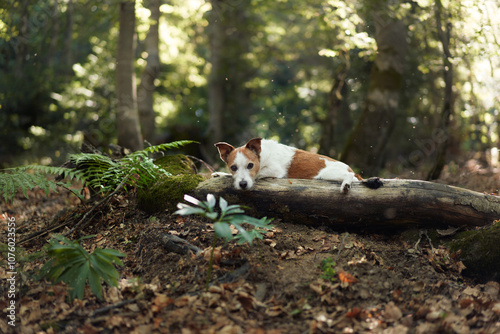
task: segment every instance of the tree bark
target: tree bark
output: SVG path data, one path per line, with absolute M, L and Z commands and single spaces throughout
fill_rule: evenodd
M 335 139 L 337 127 L 339 111 L 342 103 L 343 97 L 342 93 L 344 89 L 347 76 L 348 62 L 345 55 L 342 62 L 335 71 L 331 89 L 329 93 L 327 113 L 325 119 L 320 120 L 321 128 L 321 132 L 319 152 L 321 154 L 329 156 L 336 156 L 335 145 L 336 140 Z
M 154 98 L 153 95 L 156 89 L 154 81 L 157 77 L 160 70 L 159 47 L 159 34 L 160 4 L 160 0 L 150 0 L 148 8 L 149 8 L 151 13 L 150 19 L 150 26 L 148 34 L 145 41 L 146 47 L 145 49 L 148 55 L 146 66 L 142 74 L 140 84 L 138 88 L 138 107 L 141 127 L 143 138 L 149 142 L 153 142 L 155 131 L 155 113 L 153 109 Z
M 484 226 L 500 218 L 500 197 L 483 194 L 465 189 L 431 182 L 415 180 L 384 179 L 382 188 L 370 189 L 361 183 L 354 183 L 348 194 L 339 192 L 340 182 L 330 181 L 287 179 L 260 179 L 250 191 L 238 191 L 232 188 L 232 177 L 216 177 L 201 183 L 192 194 L 199 199 L 204 199 L 208 193 L 223 197 L 231 204 L 240 204 L 250 207 L 250 213 L 256 217 L 267 216 L 281 218 L 287 222 L 316 225 L 323 224 L 336 228 L 360 229 L 404 228 L 413 227 Z
M 74 61 L 73 48 L 72 46 L 73 42 L 74 15 L 74 5 L 72 0 L 67 0 L 66 20 L 66 24 L 64 38 L 64 52 L 65 56 L 64 67 L 64 72 L 70 79 L 73 75 L 73 65 Z
M 451 118 L 453 111 L 453 94 L 452 90 L 453 86 L 453 63 L 451 62 L 452 56 L 449 48 L 449 44 L 451 36 L 451 23 L 447 22 L 445 30 L 443 28 L 441 19 L 443 7 L 441 0 L 436 0 L 436 8 L 435 13 L 437 30 L 438 36 L 443 48 L 443 77 L 445 85 L 444 90 L 444 101 L 440 128 L 444 131 L 444 139 L 438 148 L 434 164 L 428 174 L 427 179 L 430 180 L 438 179 L 442 171 L 446 161 L 446 152 L 448 147 Z
M 208 139 L 211 144 L 221 141 L 223 138 L 223 126 L 224 104 L 225 96 L 224 89 L 223 56 L 222 56 L 224 41 L 224 32 L 222 18 L 222 12 L 223 8 L 220 3 L 220 0 L 211 0 L 212 10 L 209 16 L 209 35 L 210 55 L 211 71 L 209 76 L 208 91 L 209 124 L 208 127 Z
M 378 49 L 377 57 L 372 67 L 368 92 L 363 110 L 348 140 L 341 156 L 341 160 L 347 161 L 361 171 L 362 175 L 376 175 L 378 171 L 383 165 L 384 161 L 383 156 L 390 136 L 395 126 L 399 101 L 399 97 L 403 84 L 403 74 L 406 61 L 407 44 L 406 39 L 406 28 L 402 22 L 391 19 L 384 19 L 375 12 L 374 17 L 376 31 L 375 36 Z
M 134 66 L 135 52 L 135 1 L 120 1 L 119 37 L 118 42 L 116 63 L 116 70 L 117 116 L 118 145 L 131 149 L 133 151 L 139 150 L 143 148 L 142 138 L 137 107 L 136 87 Z

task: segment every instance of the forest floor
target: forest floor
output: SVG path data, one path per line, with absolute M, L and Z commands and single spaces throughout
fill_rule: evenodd
M 0 332 L 9 333 L 260 333 L 500 333 L 500 284 L 496 282 L 477 282 L 462 275 L 463 264 L 444 247 L 432 242 L 424 230 L 370 233 L 334 230 L 320 226 L 304 226 L 277 220 L 273 222 L 274 229 L 252 245 L 219 242 L 216 246 L 216 259 L 209 289 L 205 289 L 208 266 L 208 256 L 214 235 L 213 226 L 208 221 L 192 217 L 181 217 L 165 212 L 152 216 L 136 209 L 134 195 L 117 195 L 97 212 L 85 226 L 72 235 L 72 239 L 91 234 L 96 236 L 83 242 L 88 251 L 98 248 L 113 248 L 126 253 L 118 287 L 104 287 L 103 300 L 99 300 L 87 289 L 83 300 L 67 301 L 66 285 L 34 280 L 34 275 L 43 264 L 44 258 L 35 255 L 46 243 L 48 235 L 20 245 L 19 241 L 35 232 L 65 221 L 74 222 L 76 217 L 88 211 L 91 205 L 81 205 L 75 197 L 63 191 L 46 196 L 42 191 L 29 191 L 29 200 L 18 194 L 13 203 L 1 202 L 0 240 L 3 244 L 7 238 L 6 214 L 15 218 L 18 247 L 24 248 L 18 256 L 17 280 L 16 327 L 7 325 L 8 285 L 2 283 L 0 301 L 3 316 L 0 320 Z M 441 182 L 490 193 L 500 189 L 499 173 L 470 162 L 445 172 Z M 165 232 L 175 235 L 206 251 L 198 257 L 167 252 L 160 241 Z M 4 280 L 9 277 L 6 259 L 1 257 L 0 277 Z M 69 225 L 53 232 L 63 233 L 69 229 Z

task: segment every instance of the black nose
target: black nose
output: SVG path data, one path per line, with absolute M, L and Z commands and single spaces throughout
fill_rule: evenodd
M 247 185 L 248 185 L 247 181 L 240 181 L 239 186 L 241 187 L 239 188 L 246 189 Z

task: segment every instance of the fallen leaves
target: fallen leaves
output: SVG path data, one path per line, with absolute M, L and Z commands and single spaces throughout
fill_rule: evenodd
M 340 282 L 344 284 L 344 286 L 348 286 L 355 283 L 359 282 L 359 280 L 357 278 L 350 274 L 342 270 L 341 270 L 338 276 L 339 276 L 339 278 Z

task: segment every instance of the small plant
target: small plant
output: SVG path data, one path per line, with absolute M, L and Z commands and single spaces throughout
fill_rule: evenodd
M 236 239 L 241 245 L 245 242 L 251 243 L 256 238 L 263 239 L 262 229 L 268 230 L 272 228 L 270 224 L 271 220 L 266 217 L 259 219 L 244 215 L 244 211 L 240 205 L 229 205 L 224 198 L 220 197 L 219 202 L 220 213 L 216 211 L 217 200 L 213 194 L 207 194 L 207 201 L 201 201 L 191 196 L 187 195 L 183 196 L 186 201 L 195 205 L 193 206 L 182 203 L 177 204 L 179 209 L 174 213 L 180 215 L 189 215 L 196 214 L 208 218 L 214 222 L 214 229 L 216 237 L 222 237 L 228 242 Z M 253 225 L 254 229 L 248 231 L 241 225 L 244 223 Z M 233 225 L 239 232 L 234 236 L 229 225 Z
M 331 256 L 321 261 L 320 267 L 323 272 L 321 276 L 321 278 L 331 281 L 335 281 L 336 271 L 335 269 L 336 263 Z
M 55 235 L 49 242 L 48 255 L 53 258 L 45 264 L 40 271 L 39 278 L 46 277 L 54 283 L 61 281 L 65 282 L 70 288 L 70 293 L 69 297 L 71 300 L 75 298 L 82 299 L 84 295 L 84 290 L 87 280 L 94 294 L 100 299 L 102 299 L 102 291 L 101 278 L 110 286 L 117 286 L 119 274 L 114 265 L 124 265 L 119 258 L 126 255 L 113 249 L 95 249 L 93 253 L 89 254 L 79 243 L 81 240 L 93 237 L 94 236 L 86 236 L 76 241 L 72 241 L 60 235 Z
M 270 225 L 271 220 L 266 217 L 259 219 L 244 215 L 244 211 L 240 205 L 229 205 L 224 198 L 220 197 L 218 209 L 216 208 L 217 200 L 213 194 L 207 194 L 207 201 L 201 201 L 189 195 L 184 196 L 184 200 L 194 205 L 194 206 L 182 203 L 177 204 L 179 209 L 175 213 L 179 215 L 190 215 L 194 214 L 202 216 L 214 221 L 214 229 L 215 235 L 213 241 L 206 283 L 206 289 L 208 289 L 213 263 L 214 251 L 217 238 L 221 237 L 227 242 L 237 240 L 241 245 L 245 242 L 251 244 L 255 238 L 262 239 L 263 237 L 262 231 L 271 229 L 274 226 Z M 245 223 L 254 226 L 253 230 L 248 231 L 241 225 Z M 238 233 L 234 236 L 229 225 L 233 225 L 237 229 Z

